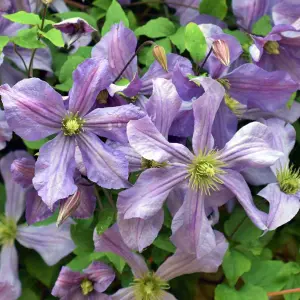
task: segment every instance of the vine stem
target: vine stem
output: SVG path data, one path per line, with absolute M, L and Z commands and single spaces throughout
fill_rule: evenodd
M 193 6 L 185 4 L 173 2 L 168 1 L 168 2 L 160 0 L 154 1 L 156 0 L 151 0 L 147 1 L 137 2 L 133 3 L 123 5 L 125 6 L 135 6 L 149 4 L 164 4 L 175 5 L 179 7 L 184 7 L 193 9 L 198 11 L 198 7 Z
M 300 293 L 300 288 L 296 288 L 294 289 L 289 289 L 281 291 L 275 292 L 270 292 L 266 294 L 270 297 L 271 297 L 290 294 L 296 293 Z
M 21 54 L 18 52 L 16 44 L 13 44 L 14 49 L 15 53 L 19 56 L 24 66 L 26 74 L 27 72 L 28 74 L 28 69 L 26 64 Z

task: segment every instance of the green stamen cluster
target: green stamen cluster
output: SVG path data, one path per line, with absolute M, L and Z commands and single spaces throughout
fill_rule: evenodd
M 277 172 L 277 178 L 280 188 L 281 191 L 287 194 L 296 194 L 300 189 L 300 170 L 296 170 L 292 167 L 289 168 L 288 166 L 283 169 Z
M 64 133 L 64 135 L 72 136 L 73 135 L 79 134 L 81 130 L 84 123 L 84 122 L 83 118 L 79 117 L 78 114 L 79 113 L 74 114 L 70 112 L 68 115 L 66 115 L 62 122 L 62 129 Z
M 141 300 L 156 300 L 161 299 L 163 291 L 169 289 L 169 284 L 165 281 L 160 278 L 150 271 L 148 274 L 146 274 L 143 278 L 135 279 L 134 280 L 133 287 L 134 285 L 135 295 L 136 299 Z
M 236 116 L 241 117 L 245 111 L 245 106 L 244 106 L 239 102 L 233 98 L 231 97 L 226 93 L 224 99 L 225 103 L 227 106 Z
M 217 158 L 218 152 L 214 150 L 209 151 L 211 152 L 206 153 L 206 151 L 201 152 L 196 156 L 192 162 L 188 167 L 188 172 L 189 184 L 191 188 L 195 190 L 199 190 L 206 195 L 210 195 L 211 191 L 215 191 L 218 190 L 218 185 L 224 182 L 217 176 L 226 173 L 222 168 L 227 165 L 221 161 Z
M 141 165 L 143 169 L 156 168 L 163 168 L 167 166 L 168 164 L 169 163 L 165 162 L 160 163 L 153 160 L 149 160 L 144 158 L 142 158 L 141 163 Z
M 16 237 L 17 233 L 17 225 L 14 219 L 10 218 L 11 217 L 0 216 L 0 245 L 12 245 Z
M 228 79 L 224 79 L 220 78 L 222 79 L 217 79 L 218 82 L 227 90 L 229 90 L 231 85 L 230 84 L 229 80 Z
M 93 283 L 89 280 L 86 278 L 82 280 L 81 286 L 82 294 L 85 296 L 92 292 L 94 290 Z
M 279 55 L 280 53 L 279 47 L 279 43 L 275 41 L 268 41 L 264 46 L 264 48 L 267 52 L 268 54 L 275 55 Z

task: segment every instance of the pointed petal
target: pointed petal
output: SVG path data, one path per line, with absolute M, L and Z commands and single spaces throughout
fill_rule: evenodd
M 10 168 L 13 161 L 18 158 L 28 155 L 25 151 L 20 150 L 18 151 L 11 152 L 5 156 L 0 160 L 0 166 L 1 174 L 4 180 L 6 192 L 5 213 L 6 216 L 14 218 L 17 222 L 23 214 L 25 207 L 25 198 L 26 190 L 23 188 L 13 180 Z
M 88 59 L 81 63 L 73 73 L 73 79 L 74 83 L 72 88 L 69 93 L 69 110 L 74 113 L 78 113 L 81 117 L 82 116 L 86 115 L 90 110 L 94 104 L 99 93 L 101 91 L 105 89 L 112 83 L 113 79 L 111 75 L 109 66 L 107 60 L 100 59 L 96 58 L 91 58 L 93 59 Z
M 300 9 L 298 3 L 295 1 L 284 1 L 280 1 L 273 7 L 272 11 L 272 15 L 273 19 L 275 25 L 285 24 L 287 25 L 291 25 L 296 28 L 295 29 L 299 30 L 300 28 L 300 23 L 299 19 L 300 13 Z
M 51 210 L 53 210 L 53 206 L 56 201 L 67 197 L 75 193 L 78 187 L 74 183 L 74 179 L 73 177 L 76 165 L 74 157 L 75 153 L 75 139 L 71 137 L 66 136 L 62 133 L 61 133 L 53 139 L 42 146 L 40 150 L 38 159 L 36 163 L 35 176 L 33 179 L 33 184 L 39 195 L 49 208 Z
M 2 84 L 6 84 L 5 83 L 11 86 L 15 85 L 17 83 L 26 77 L 25 76 L 22 72 L 21 72 L 5 61 L 4 60 L 0 67 L 0 79 Z M 1 54 L 0 56 L 0 63 L 1 61 Z
M 94 110 L 87 115 L 85 117 L 84 129 L 88 131 L 92 132 L 98 135 L 123 143 L 127 142 L 126 129 L 127 125 L 130 120 L 136 120 L 141 118 L 145 116 L 145 113 L 138 107 L 131 104 L 115 107 L 111 107 L 99 108 Z
M 128 174 L 128 163 L 124 155 L 118 151 L 112 149 L 102 142 L 95 134 L 89 132 L 85 132 L 77 136 L 77 142 L 83 157 L 83 161 L 86 167 L 87 171 L 87 177 L 92 181 L 105 188 L 111 189 L 112 188 L 116 189 L 126 187 L 128 186 L 127 180 Z
M 12 137 L 12 132 L 8 125 L 6 120 L 4 111 L 0 110 L 0 150 L 4 149 L 6 145 L 6 141 L 10 141 Z
M 140 155 L 149 160 L 153 160 L 157 162 L 162 162 L 167 161 L 174 162 L 179 162 L 185 164 L 189 163 L 193 158 L 192 153 L 184 146 L 180 144 L 173 143 L 169 143 L 163 136 L 156 128 L 148 116 L 141 119 L 128 122 L 127 133 L 130 145 L 137 151 Z
M 173 121 L 177 114 L 181 106 L 181 100 L 177 92 L 175 87 L 170 80 L 160 78 L 153 80 L 153 93 L 146 105 L 146 110 L 153 123 L 161 134 L 167 138 L 169 130 Z
M 277 184 L 273 183 L 268 185 L 262 190 L 257 194 L 266 199 L 270 204 L 269 212 L 267 222 L 267 230 L 274 230 L 279 227 L 293 219 L 298 212 L 300 208 L 300 199 L 295 195 L 289 195 L 282 192 Z
M 118 225 L 120 233 L 124 241 L 130 249 L 135 250 L 141 252 L 147 247 L 152 244 L 152 243 L 157 236 L 163 224 L 164 218 L 164 214 L 163 210 L 161 210 L 153 216 L 145 220 L 140 218 L 124 219 L 123 215 L 119 213 L 118 216 Z
M 123 214 L 125 219 L 138 218 L 147 219 L 155 215 L 162 207 L 171 190 L 177 185 L 184 181 L 187 175 L 186 169 L 181 167 L 167 167 L 163 168 L 154 168 L 144 171 L 139 177 L 134 186 L 119 193 L 117 204 L 119 213 Z
M 61 122 L 66 112 L 63 103 L 62 96 L 55 91 L 49 84 L 37 78 L 30 79 L 24 79 L 11 88 L 7 85 L 0 86 L 0 92 L 5 110 L 6 118 L 10 128 L 23 138 L 29 140 L 37 140 L 58 132 L 61 130 Z M 43 94 L 39 92 L 43 90 Z
M 228 169 L 226 174 L 219 177 L 223 180 L 225 186 L 233 192 L 240 203 L 242 205 L 248 216 L 257 227 L 263 230 L 267 229 L 266 224 L 267 217 L 265 213 L 259 210 L 255 205 L 252 198 L 251 192 L 246 182 L 240 173 Z
M 35 226 L 19 226 L 18 229 L 17 239 L 19 243 L 28 248 L 33 249 L 39 253 L 48 265 L 53 265 L 69 254 L 75 249 L 75 245 L 71 239 L 70 230 L 71 222 L 69 221 L 57 228 L 55 224 L 51 224 L 47 226 L 33 227 Z
M 216 81 L 210 78 L 200 77 L 194 79 L 194 82 L 199 82 L 206 92 L 196 100 L 193 101 L 193 108 L 195 121 L 193 139 L 193 150 L 196 155 L 201 151 L 208 151 L 212 149 L 214 145 L 213 138 L 211 134 L 213 124 L 215 117 L 225 93 L 223 86 Z
M 176 300 L 176 298 L 171 294 L 164 291 L 163 291 L 161 296 L 163 300 Z
M 35 165 L 35 161 L 33 157 L 29 154 L 25 157 L 19 158 L 14 160 L 11 165 L 11 174 L 14 181 L 19 184 L 24 188 L 26 188 L 32 185 L 32 180 L 34 176 Z
M 248 168 L 242 171 L 241 173 L 245 179 L 249 184 L 257 186 L 262 185 L 264 185 L 275 182 L 277 181 L 276 176 L 272 171 L 270 167 L 265 167 L 267 168 L 258 168 L 260 169 L 254 168 Z
M 83 274 L 87 275 L 88 279 L 94 283 L 94 289 L 98 292 L 100 293 L 105 291 L 113 281 L 115 277 L 115 273 L 114 273 L 113 269 L 104 263 L 97 261 L 91 264 L 88 268 L 83 270 Z
M 143 258 L 139 255 L 132 252 L 123 241 L 118 228 L 117 223 L 104 232 L 104 233 L 99 236 L 95 230 L 94 235 L 95 251 L 102 252 L 111 252 L 116 254 L 122 257 L 129 265 L 131 267 L 135 277 L 138 278 L 142 277 L 146 273 L 148 272 L 148 268 Z
M 114 294 L 112 296 L 112 300 L 134 300 L 136 299 L 134 289 L 134 287 L 131 287 L 127 288 L 123 288 L 119 290 Z

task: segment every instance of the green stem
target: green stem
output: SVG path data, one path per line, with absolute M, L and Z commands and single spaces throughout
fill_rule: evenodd
M 14 49 L 15 53 L 19 56 L 24 66 L 26 74 L 27 72 L 28 74 L 28 69 L 24 60 L 21 54 L 18 52 L 16 44 L 13 44 Z
M 96 185 L 94 185 L 94 190 L 98 205 L 99 205 L 99 209 L 102 210 L 103 210 L 104 207 L 103 206 L 101 199 L 99 195 L 98 190 Z

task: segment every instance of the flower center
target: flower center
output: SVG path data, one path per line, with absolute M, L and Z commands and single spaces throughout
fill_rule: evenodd
M 300 172 L 299 170 L 295 170 L 292 165 L 292 167 L 286 167 L 283 169 L 277 172 L 277 178 L 280 188 L 281 191 L 287 194 L 296 194 L 300 189 Z
M 133 285 L 134 286 L 135 294 L 136 299 L 143 300 L 156 300 L 161 298 L 163 290 L 169 289 L 169 284 L 165 281 L 160 278 L 153 273 L 150 272 L 143 277 L 144 278 L 135 279 Z
M 12 245 L 16 237 L 17 231 L 17 225 L 14 219 L 10 218 L 11 217 L 0 216 L 0 245 Z
M 64 135 L 72 136 L 73 135 L 79 134 L 82 128 L 84 122 L 83 118 L 79 117 L 78 114 L 79 113 L 74 114 L 70 112 L 65 117 L 62 122 L 62 129 L 64 133 Z
M 193 159 L 192 163 L 188 166 L 188 170 L 189 184 L 192 189 L 196 190 L 200 190 L 203 194 L 209 195 L 211 191 L 215 191 L 218 190 L 218 185 L 224 182 L 217 176 L 219 175 L 227 173 L 222 169 L 226 164 L 221 161 L 217 158 L 218 152 L 215 150 L 211 150 L 209 153 L 201 152 Z
M 231 89 L 230 88 L 230 83 L 228 79 L 224 79 L 220 78 L 222 79 L 217 79 L 218 82 L 227 90 Z
M 225 103 L 227 106 L 236 116 L 241 117 L 246 110 L 246 106 L 242 104 L 236 100 L 226 93 L 224 99 Z
M 94 290 L 93 283 L 89 280 L 86 278 L 82 280 L 81 286 L 82 294 L 85 296 L 92 292 Z
M 169 163 L 165 162 L 160 163 L 153 160 L 149 160 L 142 157 L 141 162 L 142 169 L 157 168 L 163 168 L 167 166 L 168 164 Z
M 279 55 L 280 53 L 279 47 L 279 43 L 275 41 L 268 41 L 264 46 L 264 48 L 267 52 L 268 54 L 275 55 Z

